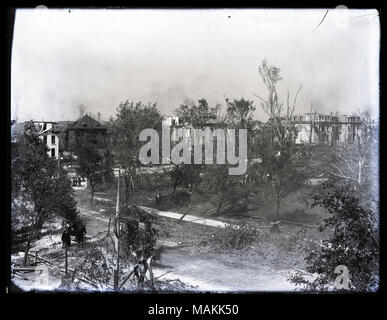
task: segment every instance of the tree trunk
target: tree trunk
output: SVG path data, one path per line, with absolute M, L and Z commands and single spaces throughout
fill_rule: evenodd
M 31 239 L 31 234 L 28 239 L 26 247 L 25 252 L 23 263 L 24 266 L 28 265 L 27 264 L 28 259 L 28 255 L 30 247 Z
M 362 181 L 362 162 L 363 161 L 359 160 L 358 165 L 358 177 L 357 182 L 359 186 L 361 185 Z
M 150 283 L 152 291 L 155 291 L 154 281 L 154 277 L 152 269 L 152 264 L 151 266 L 153 256 L 149 258 L 148 258 L 146 262 L 147 266 L 148 266 L 148 270 L 150 278 Z
M 216 215 L 219 216 L 221 215 L 221 209 L 224 199 L 223 194 L 219 200 L 219 202 L 217 208 Z
M 41 230 L 43 226 L 43 219 L 39 214 L 38 220 L 36 224 L 36 240 L 39 240 L 41 235 Z
M 34 230 L 33 233 L 35 232 L 36 240 L 39 240 L 41 234 L 41 230 L 43 226 L 44 222 L 44 219 L 42 213 L 43 213 L 43 209 L 39 207 L 37 211 L 37 215 L 35 223 L 34 221 L 33 230 Z
M 177 186 L 179 182 L 177 179 L 176 179 L 174 183 L 173 192 L 173 194 L 175 194 Z
M 91 192 L 90 205 L 93 205 L 94 191 L 94 184 L 92 183 L 90 183 L 91 188 Z
M 143 269 L 141 274 L 140 275 L 140 280 L 141 284 L 144 284 L 146 272 L 148 271 L 148 267 L 147 263 L 145 259 L 142 260 L 144 260 L 143 263 L 144 268 Z
M 277 195 L 277 199 L 276 214 L 276 219 L 279 220 L 280 216 L 280 201 L 281 203 L 280 197 L 281 196 Z
M 32 226 L 30 232 L 28 236 L 27 244 L 26 245 L 24 258 L 23 265 L 26 265 L 28 260 L 28 256 L 31 245 L 31 242 L 34 236 L 37 237 L 38 229 L 38 224 L 39 219 L 42 219 L 39 213 L 35 220 L 32 224 Z
M 119 268 L 120 264 L 119 249 L 119 242 L 117 238 L 115 244 L 117 252 L 116 259 L 116 263 L 114 273 L 114 290 L 118 290 L 119 288 Z
M 67 277 L 68 273 L 68 249 L 66 245 L 65 252 L 65 274 Z

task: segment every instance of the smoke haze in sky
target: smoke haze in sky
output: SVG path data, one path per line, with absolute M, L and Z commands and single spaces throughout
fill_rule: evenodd
M 349 10 L 344 18 L 335 9 L 329 10 L 323 22 L 319 25 L 327 10 L 74 10 L 57 10 L 21 9 L 16 12 L 12 52 L 11 79 L 11 117 L 19 122 L 32 119 L 51 121 L 76 120 L 82 112 L 101 113 L 102 119 L 106 120 L 113 115 L 120 102 L 127 100 L 156 102 L 162 114 L 172 114 L 180 104 L 192 103 L 205 97 L 211 105 L 224 102 L 224 97 L 253 99 L 257 107 L 256 114 L 257 119 L 264 119 L 259 100 L 254 94 L 265 96 L 266 92 L 258 72 L 258 63 L 266 57 L 270 63 L 280 68 L 283 79 L 279 84 L 280 97 L 284 103 L 288 89 L 292 98 L 301 83 L 303 87 L 297 104 L 296 113 L 308 112 L 312 102 L 317 111 L 328 112 L 352 113 L 358 109 L 370 111 L 373 117 L 379 116 L 379 52 L 380 30 L 378 11 L 374 10 Z

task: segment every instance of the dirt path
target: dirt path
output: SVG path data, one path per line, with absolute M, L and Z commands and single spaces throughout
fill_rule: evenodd
M 185 221 L 199 224 L 213 227 L 217 227 L 224 228 L 229 225 L 226 222 L 218 220 L 213 219 L 203 218 L 197 216 L 186 214 L 182 220 L 183 221 Z M 169 211 L 162 211 L 155 209 L 147 207 L 142 206 L 138 206 L 147 212 L 156 214 L 160 216 L 169 218 L 179 220 L 183 217 L 183 214 Z
M 259 266 L 253 267 L 244 267 L 231 265 L 226 262 L 214 257 L 208 256 L 204 257 L 195 255 L 191 249 L 186 248 L 172 249 L 172 248 L 165 251 L 159 262 L 166 267 L 157 272 L 162 272 L 171 271 L 164 278 L 174 279 L 178 278 L 184 282 L 198 286 L 197 290 L 210 291 L 284 291 L 294 290 L 294 286 L 287 281 L 287 271 L 282 272 L 269 270 Z
M 258 265 L 248 265 L 241 263 L 231 263 L 219 255 L 213 255 L 197 251 L 193 245 L 181 245 L 166 239 L 157 242 L 164 247 L 159 259 L 155 261 L 154 276 L 163 279 L 178 279 L 187 284 L 195 287 L 199 291 L 223 292 L 250 291 L 294 291 L 294 286 L 287 281 L 289 270 L 277 271 Z M 109 220 L 109 213 L 103 210 L 97 211 L 79 207 L 81 216 L 87 226 L 87 236 L 90 240 L 102 232 L 106 232 Z M 34 244 L 33 250 L 44 249 L 49 256 L 49 260 L 59 268 L 64 268 L 64 254 L 61 246 L 60 233 L 45 237 Z M 37 274 L 28 274 L 28 282 L 16 278 L 15 283 L 26 290 L 37 288 L 54 290 L 60 283 L 60 278 L 48 276 L 43 278 Z M 176 221 L 168 214 L 162 216 L 167 219 L 171 219 L 171 222 Z M 74 253 L 70 249 L 68 259 L 73 259 Z M 77 251 L 82 250 L 87 251 L 87 243 L 83 249 L 76 248 Z
M 97 235 L 99 233 L 107 230 L 109 219 L 103 211 L 98 212 L 80 207 L 78 207 L 82 220 L 85 222 L 87 230 L 87 237 L 93 237 Z
M 242 266 L 233 266 L 222 260 L 219 257 L 205 256 L 195 253 L 191 247 L 181 247 L 174 243 L 168 243 L 160 240 L 159 244 L 165 247 L 154 270 L 155 276 L 165 275 L 161 278 L 174 279 L 178 278 L 185 283 L 192 285 L 197 286 L 197 290 L 204 291 L 285 291 L 294 290 L 294 286 L 287 281 L 288 271 L 275 271 L 259 266 L 244 267 Z M 101 232 L 106 231 L 109 219 L 105 213 L 79 208 L 82 217 L 87 225 L 88 236 L 92 237 Z M 172 213 L 168 213 L 161 216 L 178 219 L 182 214 Z M 199 221 L 192 218 L 186 221 L 196 222 Z M 203 224 L 210 225 L 208 221 L 204 221 Z M 203 220 L 212 220 L 210 219 L 201 219 L 199 223 Z M 214 223 L 213 226 L 219 226 L 219 224 Z

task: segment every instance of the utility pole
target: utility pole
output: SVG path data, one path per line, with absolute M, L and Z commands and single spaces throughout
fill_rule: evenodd
M 114 290 L 118 290 L 118 284 L 119 276 L 118 278 L 119 270 L 119 232 L 120 232 L 119 228 L 119 224 L 120 204 L 120 177 L 121 177 L 120 173 L 121 171 L 119 167 L 118 181 L 117 192 L 116 212 L 115 219 L 115 235 L 114 242 L 117 256 L 116 257 L 116 268 L 114 271 Z

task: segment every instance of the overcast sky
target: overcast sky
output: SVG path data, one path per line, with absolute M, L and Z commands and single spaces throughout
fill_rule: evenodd
M 12 57 L 11 102 L 11 117 L 20 121 L 33 119 L 50 121 L 77 120 L 81 111 L 78 105 L 84 105 L 87 111 L 95 114 L 99 111 L 104 119 L 108 119 L 115 111 L 120 102 L 127 100 L 155 101 L 163 114 L 172 114 L 180 104 L 192 102 L 204 97 L 212 104 L 224 102 L 224 97 L 253 99 L 257 105 L 256 118 L 264 119 L 256 94 L 264 96 L 266 92 L 258 72 L 258 63 L 266 57 L 269 63 L 279 67 L 283 78 L 279 85 L 280 95 L 285 102 L 287 89 L 293 97 L 299 85 L 303 85 L 295 113 L 308 112 L 312 101 L 318 111 L 347 113 L 367 109 L 376 117 L 379 109 L 379 18 L 376 10 L 350 10 L 345 14 L 330 9 L 323 22 L 319 25 L 327 10 L 80 10 L 58 10 L 32 9 L 16 11 Z

